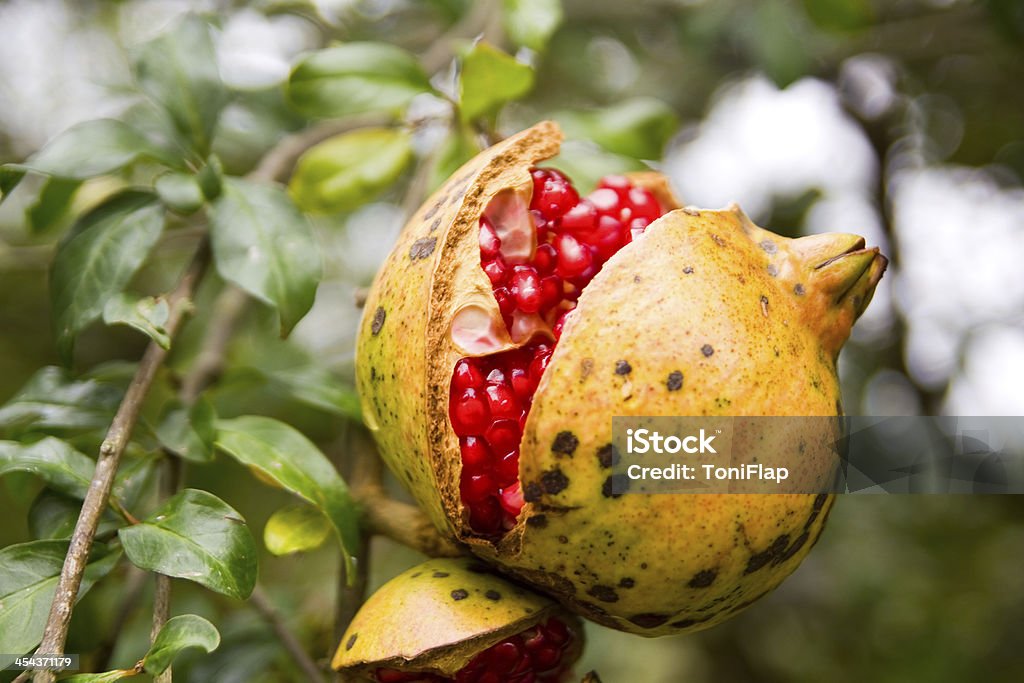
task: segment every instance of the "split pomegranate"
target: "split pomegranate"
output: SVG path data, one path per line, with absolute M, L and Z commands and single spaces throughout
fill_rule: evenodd
M 572 641 L 572 635 L 566 624 L 556 618 L 549 618 L 546 623 L 540 624 L 508 638 L 479 653 L 451 679 L 430 673 L 401 671 L 387 668 L 377 668 L 375 675 L 378 683 L 440 683 L 450 681 L 458 683 L 558 683 L 564 680 L 569 673 L 570 665 L 562 660 Z
M 606 261 L 665 212 L 651 191 L 633 185 L 626 176 L 606 176 L 592 193 L 582 199 L 565 175 L 552 169 L 532 169 L 533 190 L 530 207 L 536 245 L 528 259 L 502 251 L 502 241 L 486 215 L 481 217 L 479 234 L 481 266 L 489 278 L 507 329 L 512 330 L 516 317 L 537 314 L 545 325 L 520 348 L 486 356 L 461 358 L 456 365 L 451 383 L 449 418 L 460 441 L 462 464 L 460 490 L 463 503 L 469 508 L 471 529 L 484 536 L 496 536 L 513 527 L 524 502 L 518 478 L 519 447 L 532 399 L 563 328 L 580 295 Z

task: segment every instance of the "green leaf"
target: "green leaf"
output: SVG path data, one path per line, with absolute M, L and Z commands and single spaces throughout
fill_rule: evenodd
M 528 47 L 536 51 L 542 51 L 563 19 L 563 10 L 560 0 L 503 0 L 504 20 L 505 29 L 512 41 L 518 45 Z
M 79 516 L 82 505 L 81 500 L 44 488 L 34 500 L 28 511 L 27 522 L 30 533 L 34 539 L 70 539 Z M 116 530 L 126 524 L 109 510 L 105 510 L 101 518 L 96 534 L 101 537 Z
M 0 180 L 0 187 L 13 181 L 14 173 L 30 171 L 62 178 L 82 180 L 110 173 L 143 159 L 149 159 L 173 167 L 182 167 L 182 160 L 149 141 L 142 133 L 123 122 L 111 119 L 98 119 L 74 125 L 58 135 L 22 164 L 8 164 L 9 178 L 7 182 Z M 12 188 L 4 187 L 5 194 Z
M 147 297 L 137 298 L 122 292 L 113 295 L 107 301 L 102 313 L 104 323 L 108 325 L 126 325 L 146 335 L 164 349 L 170 349 L 171 339 L 165 327 L 169 316 L 169 306 L 164 298 Z
M 65 369 L 49 366 L 41 368 L 7 404 L 0 408 L 0 435 L 13 437 L 29 431 L 64 433 L 104 427 L 110 423 L 122 396 L 121 390 L 107 383 L 92 379 L 75 381 Z
M 19 165 L 10 164 L 8 165 L 0 165 L 0 203 L 2 203 L 7 197 L 17 186 L 26 174 L 27 169 Z
M 431 170 L 430 187 L 431 192 L 435 190 L 457 171 L 460 167 L 476 155 L 480 149 L 471 131 L 461 125 L 456 125 L 443 142 L 438 150 L 434 166 Z
M 228 93 L 220 78 L 216 53 L 208 24 L 197 16 L 189 15 L 165 33 L 142 46 L 135 55 L 134 70 L 140 89 L 165 111 L 178 132 L 191 142 L 192 147 L 202 158 L 208 154 L 219 116 L 228 100 Z
M 204 204 L 206 199 L 196 176 L 187 173 L 175 172 L 170 172 L 160 176 L 154 184 L 154 188 L 161 201 L 170 209 L 182 215 L 189 215 L 199 210 Z
M 123 458 L 115 478 L 112 490 L 111 497 L 126 507 L 131 508 L 148 492 L 148 488 L 161 457 L 155 454 L 148 454 L 140 456 L 135 456 L 129 451 Z
M 287 84 L 287 97 L 295 108 L 307 115 L 322 117 L 343 117 L 368 112 L 399 112 L 416 95 L 432 91 L 427 74 L 413 55 L 393 45 L 371 42 L 353 42 L 307 54 L 294 66 Z
M 17 471 L 33 473 L 43 479 L 53 489 L 83 500 L 95 468 L 95 461 L 76 450 L 62 440 L 52 437 L 48 437 L 37 442 L 26 445 L 13 441 L 0 441 L 0 476 Z
M 803 0 L 803 4 L 809 18 L 819 27 L 826 30 L 841 32 L 850 32 L 859 30 L 869 27 L 874 19 L 874 12 L 869 0 Z
M 185 488 L 139 524 L 119 530 L 119 536 L 129 560 L 139 568 L 174 577 L 192 580 L 212 590 L 234 598 L 245 599 L 254 588 L 257 571 L 257 549 L 251 533 L 241 515 L 213 494 L 200 490 Z
M 195 176 L 197 182 L 205 198 L 209 200 L 214 200 L 220 195 L 223 184 L 223 175 L 224 171 L 222 163 L 218 156 L 212 154 L 206 164 Z
M 8 546 L 0 550 L 0 652 L 23 653 L 32 649 L 41 639 L 52 600 L 68 547 L 68 542 L 59 540 L 40 540 Z M 95 582 L 107 574 L 116 564 L 120 556 L 120 551 L 112 551 L 95 545 L 86 566 L 78 596 L 80 600 Z
M 84 328 L 99 317 L 110 298 L 122 290 L 145 260 L 161 234 L 164 218 L 163 209 L 150 192 L 127 191 L 108 199 L 75 222 L 69 237 L 58 247 L 50 279 L 51 299 L 56 330 L 58 351 L 67 364 L 71 359 L 75 336 Z
M 336 415 L 342 416 L 357 422 L 362 422 L 362 412 L 358 396 L 354 388 L 344 383 L 326 368 L 312 364 L 286 369 L 265 368 L 257 370 L 282 392 L 298 401 Z
M 162 445 L 180 457 L 195 462 L 210 462 L 213 458 L 213 448 L 216 436 L 215 415 L 213 405 L 204 397 L 200 397 L 194 405 L 189 408 L 176 401 L 169 406 L 156 430 L 156 434 Z
M 239 418 L 218 421 L 217 447 L 236 459 L 317 507 L 332 523 L 339 539 L 350 579 L 353 578 L 354 559 L 351 554 L 360 539 L 356 508 L 347 486 L 330 462 L 313 443 L 292 427 L 275 419 L 259 416 L 244 416 Z
M 740 39 L 754 61 L 780 88 L 784 88 L 811 71 L 813 66 L 813 59 L 806 30 L 807 23 L 797 6 L 782 0 L 764 0 L 753 7 L 747 23 L 742 27 Z
M 520 98 L 530 91 L 534 82 L 534 73 L 533 69 L 487 43 L 482 41 L 475 44 L 464 57 L 460 77 L 460 113 L 464 121 L 469 122 L 495 113 L 506 102 Z
M 197 615 L 187 614 L 171 618 L 162 627 L 142 662 L 143 667 L 147 673 L 158 675 L 168 668 L 176 656 L 186 649 L 198 648 L 208 653 L 216 650 L 220 643 L 220 635 L 212 623 Z
M 413 157 L 410 134 L 397 129 L 383 128 L 367 128 L 336 136 L 311 148 L 298 161 L 288 189 L 296 204 L 304 211 L 330 213 L 350 211 L 376 198 L 400 176 Z
M 331 524 L 317 508 L 302 504 L 296 504 L 279 509 L 269 518 L 264 528 L 264 544 L 272 554 L 279 556 L 316 549 L 322 545 L 332 531 Z
M 63 218 L 67 213 L 75 194 L 82 183 L 78 180 L 55 177 L 50 177 L 44 184 L 35 202 L 26 209 L 26 222 L 32 233 L 37 234 L 45 232 Z
M 665 145 L 679 127 L 679 117 L 665 102 L 652 98 L 635 98 L 601 109 L 582 112 L 565 112 L 555 116 L 563 126 L 568 137 L 594 140 L 610 152 L 639 159 L 657 160 L 661 158 Z
M 223 194 L 214 204 L 211 220 L 211 235 L 214 258 L 220 275 L 276 309 L 280 315 L 282 334 L 287 334 L 312 306 L 317 285 L 321 276 L 320 252 L 311 225 L 280 189 L 239 180 L 230 180 L 225 182 Z

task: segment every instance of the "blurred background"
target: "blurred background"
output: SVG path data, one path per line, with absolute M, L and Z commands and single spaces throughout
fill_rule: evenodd
M 532 92 L 503 109 L 497 128 L 507 134 L 543 118 L 558 118 L 572 137 L 561 164 L 585 185 L 606 171 L 635 167 L 637 156 L 668 173 L 684 203 L 716 208 L 735 200 L 760 224 L 789 236 L 834 230 L 862 234 L 891 258 L 890 268 L 840 360 L 846 410 L 867 415 L 1024 415 L 1024 3 L 1017 0 L 703 0 L 644 2 L 565 0 L 561 19 L 543 47 L 520 47 L 508 39 L 498 3 L 455 0 L 188 1 L 182 0 L 10 0 L 0 3 L 0 162 L 21 161 L 62 130 L 83 120 L 131 115 L 129 53 L 187 11 L 206 13 L 216 23 L 219 72 L 234 94 L 213 146 L 231 173 L 244 173 L 282 136 L 309 123 L 286 105 L 280 88 L 297 56 L 335 41 L 374 40 L 401 45 L 433 65 L 435 87 L 450 89 L 454 76 L 444 44 L 484 34 L 537 72 Z M 779 590 L 725 625 L 691 636 L 646 640 L 593 627 L 582 670 L 596 668 L 607 682 L 1024 681 L 1024 500 L 1014 496 L 851 496 L 839 501 L 823 539 L 805 563 Z M 297 356 L 315 356 L 340 378 L 350 378 L 357 311 L 352 295 L 369 283 L 410 209 L 402 203 L 410 176 L 357 210 L 316 219 L 328 267 L 314 307 L 288 345 L 244 332 L 232 348 L 232 369 L 213 396 L 220 415 L 258 412 L 267 406 L 321 441 L 337 435 L 337 417 L 301 402 L 286 403 L 252 368 L 288 369 Z M 40 366 L 58 364 L 49 323 L 46 271 L 62 216 L 37 231 L 40 183 L 28 179 L 0 208 L 0 404 L 13 395 Z M 183 681 L 298 681 L 270 632 L 251 614 L 185 585 L 175 593 L 175 609 L 213 615 L 226 640 L 219 652 L 178 669 Z M 311 650 L 322 656 L 332 649 L 330 606 L 337 558 L 329 547 L 300 557 L 262 558 L 262 580 Z M 237 466 L 222 462 L 189 473 L 233 503 L 257 529 L 289 497 L 238 475 Z M 76 368 L 138 357 L 145 341 L 122 328 L 96 328 L 81 337 Z M 110 580 L 92 591 L 78 610 L 69 651 L 95 649 L 120 587 Z M 11 475 L 0 480 L 0 546 L 30 538 L 23 519 L 38 485 Z M 430 155 L 445 140 L 445 128 L 430 118 L 449 105 L 442 99 L 422 94 L 409 109 L 424 121 L 415 131 L 416 155 Z M 372 582 L 377 585 L 416 560 L 416 554 L 376 538 Z M 115 652 L 114 661 L 132 663 L 148 634 L 148 615 L 141 609 Z M 139 277 L 159 284 L 175 273 L 190 244 L 185 237 L 178 255 L 173 242 Z M 663 131 L 653 154 L 615 134 L 639 119 Z M 69 215 L 109 191 L 111 179 L 96 179 L 79 189 Z

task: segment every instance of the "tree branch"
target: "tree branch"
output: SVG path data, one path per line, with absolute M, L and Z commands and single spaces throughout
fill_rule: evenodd
M 249 601 L 271 627 L 291 657 L 302 670 L 307 681 L 311 683 L 326 683 L 323 673 L 305 651 L 301 644 L 276 611 L 261 588 L 257 586 L 249 597 Z
M 150 342 L 102 443 L 93 476 L 79 515 L 54 595 L 42 640 L 37 652 L 41 654 L 63 654 L 73 607 L 77 598 L 88 557 L 102 513 L 106 507 L 118 466 L 140 414 L 143 401 L 152 384 L 158 370 L 169 353 L 155 342 Z M 169 315 L 165 326 L 168 336 L 175 337 L 181 326 L 195 290 L 210 261 L 209 244 L 204 240 L 188 268 L 175 288 L 168 297 Z M 41 671 L 35 674 L 36 683 L 49 683 L 54 680 L 54 673 Z
M 456 557 L 466 554 L 452 541 L 442 536 L 419 507 L 390 498 L 384 488 L 371 486 L 355 491 L 356 498 L 363 506 L 364 522 L 368 530 L 416 550 L 430 557 Z

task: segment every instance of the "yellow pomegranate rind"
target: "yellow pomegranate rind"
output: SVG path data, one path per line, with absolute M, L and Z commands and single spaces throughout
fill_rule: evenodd
M 476 654 L 557 614 L 572 628 L 575 638 L 563 661 L 572 663 L 582 648 L 580 624 L 553 601 L 502 579 L 475 559 L 432 559 L 391 579 L 369 598 L 353 619 L 342 638 L 332 662 L 332 668 L 358 675 L 370 676 L 379 667 L 411 671 L 422 671 L 449 677 L 466 666 Z

